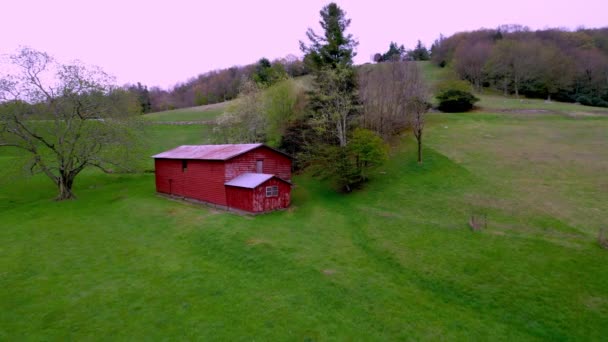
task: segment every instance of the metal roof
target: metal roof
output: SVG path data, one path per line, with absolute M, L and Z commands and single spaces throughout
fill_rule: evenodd
M 245 188 L 249 188 L 253 189 L 254 188 L 275 176 L 271 174 L 255 173 L 245 173 L 224 184 L 226 185 Z
M 154 158 L 179 159 L 190 159 L 213 160 L 227 160 L 264 145 L 260 143 L 254 144 L 234 144 L 212 145 L 183 145 L 168 151 L 152 156 Z

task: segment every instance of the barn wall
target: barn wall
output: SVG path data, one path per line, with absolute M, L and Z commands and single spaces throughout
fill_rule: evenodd
M 227 202 L 228 208 L 234 208 L 246 211 L 253 212 L 253 189 L 241 188 L 240 187 L 226 186 Z
M 217 161 L 188 160 L 188 166 L 185 172 L 182 171 L 182 163 L 181 159 L 156 159 L 155 162 L 157 191 L 163 193 L 191 198 L 203 201 L 215 203 L 221 205 L 227 205 L 224 181 L 225 168 L 223 162 Z
M 264 160 L 263 167 L 263 173 L 276 175 L 280 178 L 287 180 L 291 180 L 291 161 L 289 158 L 266 147 L 262 146 L 230 160 L 226 162 L 226 170 L 225 181 L 227 182 L 244 173 L 250 172 L 255 173 L 256 171 L 256 161 L 260 159 Z
M 253 189 L 253 197 L 252 212 L 259 212 L 287 208 L 290 204 L 290 199 L 291 185 L 275 178 L 272 178 Z M 278 197 L 266 197 L 266 187 L 275 185 L 279 186 L 279 193 Z

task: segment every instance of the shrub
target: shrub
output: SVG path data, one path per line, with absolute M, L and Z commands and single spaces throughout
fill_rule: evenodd
M 608 102 L 603 100 L 604 99 L 598 98 L 594 98 L 593 105 L 599 107 L 608 107 Z
M 592 100 L 588 97 L 584 95 L 581 95 L 576 98 L 576 102 L 577 102 L 583 105 L 587 105 L 589 106 L 593 105 Z
M 439 110 L 446 112 L 463 112 L 471 110 L 476 102 L 480 100 L 468 91 L 461 90 L 457 89 L 448 89 L 440 92 L 436 97 L 439 101 Z

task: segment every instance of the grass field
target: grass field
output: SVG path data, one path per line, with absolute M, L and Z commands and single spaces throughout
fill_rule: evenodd
M 0 340 L 193 340 L 603 340 L 608 334 L 608 252 L 596 246 L 597 229 L 608 224 L 608 115 L 570 115 L 570 105 L 543 113 L 542 100 L 525 103 L 512 99 L 484 97 L 480 111 L 466 114 L 430 114 L 425 135 L 424 165 L 415 163 L 415 143 L 408 134 L 392 151 L 392 160 L 376 172 L 366 188 L 351 195 L 338 195 L 307 175 L 296 176 L 291 210 L 253 217 L 240 216 L 156 197 L 153 174 L 108 175 L 89 170 L 76 180 L 76 201 L 55 202 L 53 184 L 41 176 L 19 178 L 16 168 L 21 157 L 13 151 L 0 151 L 0 218 Z M 151 125 L 147 127 L 150 155 L 180 144 L 208 143 L 212 132 L 208 125 Z M 472 213 L 488 216 L 488 228 L 474 233 L 466 225 Z
M 154 122 L 176 122 L 191 121 L 195 122 L 208 121 L 212 121 L 224 113 L 224 111 L 228 102 L 220 103 L 202 106 L 178 109 L 160 112 L 145 114 L 143 119 Z

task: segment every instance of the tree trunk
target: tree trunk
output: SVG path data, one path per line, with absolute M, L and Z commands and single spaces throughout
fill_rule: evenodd
M 57 181 L 59 192 L 58 197 L 57 195 L 56 200 L 60 201 L 64 200 L 75 199 L 75 197 L 73 193 L 72 194 L 73 177 L 67 176 L 60 176 L 58 180 Z
M 417 135 L 418 159 L 418 163 L 422 163 L 422 137 L 420 134 L 418 137 Z

